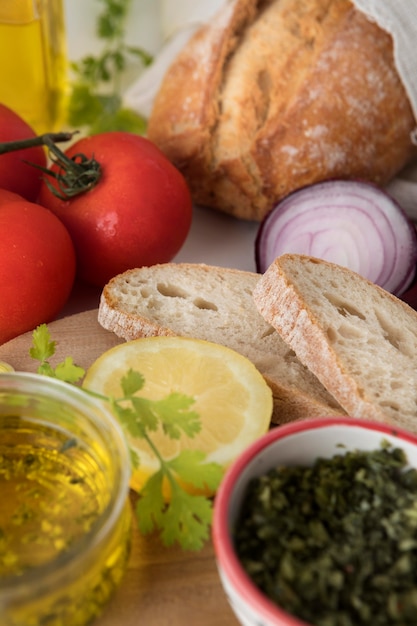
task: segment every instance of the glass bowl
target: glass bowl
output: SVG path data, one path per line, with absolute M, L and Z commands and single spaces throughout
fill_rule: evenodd
M 121 428 L 103 403 L 76 387 L 38 374 L 1 373 L 0 381 L 0 625 L 5 626 L 84 626 L 100 614 L 121 581 L 127 565 L 131 538 L 131 511 L 128 497 L 130 469 L 128 448 Z

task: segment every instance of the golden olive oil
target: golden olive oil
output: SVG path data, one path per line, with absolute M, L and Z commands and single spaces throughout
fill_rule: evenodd
M 124 513 L 116 523 L 112 534 L 108 541 L 91 552 L 90 557 L 83 561 L 80 571 L 66 581 L 52 575 L 50 581 L 35 597 L 26 602 L 24 597 L 13 601 L 2 615 L 1 599 L 4 587 L 11 578 L 29 574 L 33 568 L 45 568 L 69 555 L 88 551 L 96 533 L 100 532 L 100 521 L 110 504 L 112 484 L 103 469 L 108 452 L 97 443 L 93 451 L 72 433 L 39 421 L 11 415 L 0 417 L 0 621 L 3 626 L 40 626 L 47 623 L 56 626 L 83 626 L 99 614 L 124 574 L 130 547 L 130 507 L 126 505 Z
M 39 133 L 61 130 L 65 120 L 65 105 L 67 90 L 67 71 L 65 26 L 62 0 L 0 0 L 0 101 L 19 114 Z

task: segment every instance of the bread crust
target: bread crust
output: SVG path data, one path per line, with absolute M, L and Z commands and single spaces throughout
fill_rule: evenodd
M 344 415 L 344 411 L 311 373 L 301 365 L 277 334 L 269 327 L 258 313 L 251 296 L 259 276 L 255 273 L 200 264 L 180 263 L 169 263 L 131 270 L 112 279 L 104 288 L 101 295 L 98 314 L 98 320 L 101 326 L 126 340 L 162 335 L 182 335 L 217 342 L 236 350 L 251 360 L 261 373 L 272 390 L 273 398 L 272 423 L 277 424 L 318 416 Z
M 415 120 L 404 88 L 395 68 L 391 37 L 346 0 L 230 0 L 208 25 L 201 28 L 180 53 L 166 74 L 149 120 L 148 135 L 184 174 L 190 186 L 195 203 L 213 208 L 247 220 L 261 220 L 279 200 L 295 189 L 328 178 L 359 178 L 384 185 L 417 153 L 411 139 Z
M 375 420 L 417 432 L 417 412 L 415 400 L 417 387 L 415 360 L 417 344 L 417 313 L 401 300 L 348 269 L 323 260 L 296 254 L 284 254 L 273 262 L 258 283 L 254 291 L 254 300 L 260 313 L 292 348 L 302 363 L 312 371 L 350 416 Z M 331 308 L 335 314 L 328 314 Z

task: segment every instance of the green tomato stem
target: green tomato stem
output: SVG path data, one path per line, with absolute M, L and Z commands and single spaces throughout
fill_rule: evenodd
M 26 139 L 3 142 L 0 143 L 0 155 L 10 152 L 33 147 L 44 146 L 50 146 L 51 143 L 57 143 L 71 140 L 75 132 L 62 132 L 58 133 L 49 133 Z
M 90 158 L 81 153 L 76 154 L 70 158 L 58 148 L 55 143 L 50 137 L 46 137 L 45 144 L 50 149 L 50 157 L 54 164 L 58 165 L 58 171 L 53 171 L 47 168 L 40 168 L 43 172 L 57 181 L 58 188 L 53 185 L 45 178 L 45 183 L 51 192 L 57 197 L 63 200 L 67 200 L 78 195 L 86 192 L 96 186 L 101 176 L 101 165 L 94 157 Z
M 47 133 L 28 139 L 0 143 L 0 155 L 9 152 L 39 146 L 44 146 L 48 148 L 51 161 L 59 167 L 57 171 L 32 163 L 27 163 L 44 172 L 48 176 L 54 179 L 57 184 L 53 185 L 47 178 L 43 180 L 53 195 L 63 200 L 67 200 L 91 189 L 97 184 L 101 176 L 101 165 L 93 158 L 88 158 L 83 154 L 79 153 L 70 158 L 58 148 L 57 143 L 71 140 L 76 132 Z

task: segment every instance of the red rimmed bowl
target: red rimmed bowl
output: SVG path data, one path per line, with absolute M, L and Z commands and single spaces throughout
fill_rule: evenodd
M 275 428 L 251 445 L 234 463 L 227 472 L 217 494 L 214 507 L 213 530 L 212 534 L 218 570 L 223 587 L 236 617 L 243 626 L 306 626 L 306 623 L 282 609 L 265 595 L 252 581 L 241 563 L 235 550 L 233 532 L 239 518 L 249 482 L 254 478 L 263 475 L 276 466 L 311 466 L 318 457 L 327 458 L 349 451 L 372 451 L 380 448 L 383 440 L 405 451 L 409 465 L 417 468 L 417 437 L 409 432 L 383 424 L 360 419 L 348 418 L 314 418 Z

